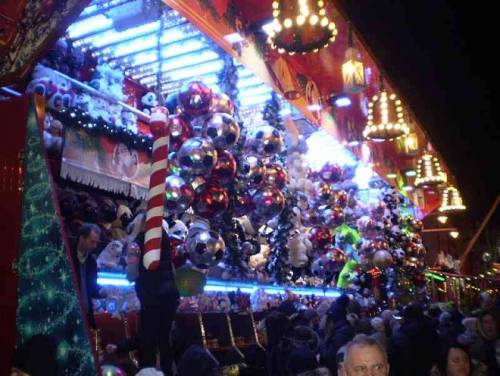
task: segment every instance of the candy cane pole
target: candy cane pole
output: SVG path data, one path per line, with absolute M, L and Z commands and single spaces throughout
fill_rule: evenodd
M 165 178 L 166 179 L 168 163 L 168 144 L 169 140 L 168 133 L 168 110 L 164 107 L 157 107 L 152 110 L 150 118 L 150 128 L 154 140 L 152 154 L 152 163 L 149 187 L 148 208 L 145 226 L 145 238 L 143 264 L 146 270 L 155 270 L 159 265 L 160 261 L 162 234 L 162 224 L 164 208 Z

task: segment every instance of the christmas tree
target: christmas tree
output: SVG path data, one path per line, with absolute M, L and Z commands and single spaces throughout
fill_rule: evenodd
M 52 336 L 58 345 L 57 352 L 59 367 L 65 375 L 96 375 L 96 368 L 88 336 L 85 328 L 75 283 L 72 277 L 72 269 L 61 237 L 61 225 L 57 215 L 40 135 L 34 110 L 31 106 L 28 119 L 25 167 L 22 233 L 19 266 L 17 320 L 19 346 L 37 334 Z

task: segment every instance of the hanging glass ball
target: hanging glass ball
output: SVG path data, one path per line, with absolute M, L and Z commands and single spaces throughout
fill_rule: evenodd
M 329 229 L 323 227 L 315 226 L 310 230 L 309 235 L 309 239 L 311 242 L 315 251 L 324 250 L 327 246 L 331 245 L 333 239 Z
M 236 173 L 236 162 L 232 154 L 226 150 L 219 150 L 218 155 L 217 162 L 214 167 L 211 174 L 211 178 L 213 182 L 221 184 L 227 184 L 234 180 Z
M 267 186 L 259 189 L 254 194 L 252 199 L 256 209 L 255 211 L 256 215 L 265 219 L 270 219 L 274 217 L 280 213 L 283 209 L 285 204 L 285 198 L 282 192 L 278 188 L 274 187 Z
M 334 183 L 339 182 L 342 178 L 343 170 L 341 166 L 337 164 L 335 164 L 328 162 L 320 169 L 319 174 L 320 178 L 324 181 L 330 183 Z
M 184 113 L 192 117 L 203 115 L 208 113 L 211 103 L 213 94 L 211 89 L 201 82 L 197 81 L 193 81 L 184 86 L 178 94 L 178 101 Z
M 227 149 L 236 144 L 240 135 L 240 128 L 239 126 L 232 116 L 225 113 L 214 113 L 208 120 L 206 123 L 205 130 L 206 136 L 211 139 L 214 145 L 218 149 Z
M 280 165 L 276 163 L 268 163 L 265 167 L 265 171 L 262 185 L 268 185 L 277 187 L 279 189 L 283 189 L 288 181 L 288 177 L 287 173 L 284 168 Z
M 382 270 L 392 265 L 393 261 L 393 259 L 389 251 L 384 249 L 382 249 L 376 251 L 373 257 L 373 262 L 375 266 Z
M 336 227 L 340 225 L 344 222 L 345 218 L 344 212 L 342 208 L 339 206 L 334 206 L 333 208 L 329 208 L 323 211 L 322 217 L 324 224 L 328 227 Z
M 194 266 L 201 269 L 207 269 L 215 265 L 222 260 L 225 250 L 225 244 L 223 239 L 217 232 L 209 230 L 202 230 L 194 232 L 191 236 L 189 236 L 186 242 L 186 248 L 190 259 Z
M 180 115 L 175 116 L 171 117 L 169 126 L 170 136 L 169 142 L 171 151 L 177 151 L 187 139 L 193 137 L 193 132 L 191 126 L 187 120 L 184 117 Z
M 208 175 L 217 162 L 217 153 L 211 141 L 205 138 L 195 137 L 185 141 L 177 153 L 177 161 L 182 172 L 191 175 Z
M 230 115 L 233 116 L 234 112 L 234 105 L 231 99 L 225 94 L 215 94 L 214 92 L 212 99 L 211 108 L 210 106 L 210 111 L 214 113 L 225 113 Z
M 264 164 L 259 159 L 254 156 L 246 156 L 243 161 L 239 169 L 239 176 L 243 179 L 248 183 L 250 187 L 254 187 L 260 185 L 264 178 L 265 171 Z
M 165 196 L 164 205 L 165 209 L 168 214 L 180 214 L 187 210 L 191 205 L 193 201 L 194 197 L 194 192 L 192 188 L 185 180 L 178 176 L 174 175 L 171 175 L 166 178 L 165 185 Z
M 193 206 L 194 211 L 199 215 L 205 218 L 210 219 L 215 217 L 223 213 L 228 208 L 229 204 L 229 196 L 225 189 L 218 185 L 210 184 L 199 194 L 197 196 Z
M 257 156 L 267 158 L 275 155 L 279 153 L 283 150 L 284 144 L 283 139 L 279 131 L 273 127 L 266 125 L 255 128 L 249 135 L 245 142 L 245 146 L 250 153 Z

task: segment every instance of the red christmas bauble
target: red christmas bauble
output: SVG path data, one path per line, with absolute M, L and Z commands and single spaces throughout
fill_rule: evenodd
M 335 194 L 335 201 L 336 205 L 340 206 L 341 208 L 345 208 L 347 205 L 349 200 L 349 196 L 346 191 L 342 191 L 344 190 L 340 191 L 337 191 Z
M 268 185 L 276 187 L 279 189 L 283 189 L 288 181 L 288 177 L 287 173 L 281 165 L 274 163 L 268 163 L 265 167 L 265 171 L 262 185 Z
M 320 169 L 319 173 L 320 177 L 326 182 L 333 183 L 339 182 L 342 178 L 343 170 L 341 166 L 337 164 L 327 163 Z
M 203 83 L 198 81 L 193 81 L 188 84 L 182 88 L 178 96 L 179 102 L 184 113 L 192 117 L 203 115 L 208 113 L 211 105 L 213 95 L 212 90 Z
M 270 219 L 274 217 L 280 213 L 283 209 L 285 204 L 285 198 L 282 192 L 276 187 L 267 186 L 257 190 L 253 196 L 252 200 L 255 206 L 255 210 L 257 215 L 265 219 Z
M 309 238 L 315 250 L 323 250 L 332 243 L 332 236 L 329 230 L 323 227 L 316 226 L 311 229 L 309 234 Z
M 327 202 L 333 197 L 334 193 L 333 189 L 330 183 L 322 181 L 315 183 L 315 193 L 316 197 L 320 202 L 325 203 Z
M 227 184 L 233 180 L 235 176 L 236 172 L 236 162 L 232 154 L 225 150 L 219 150 L 217 162 L 213 169 L 212 168 L 211 178 L 214 183 L 223 184 Z
M 193 132 L 190 124 L 182 115 L 177 115 L 172 117 L 171 116 L 169 128 L 170 134 L 170 150 L 177 151 L 187 139 L 193 137 Z
M 229 203 L 229 198 L 228 194 L 225 189 L 220 186 L 213 184 L 209 184 L 201 193 L 196 196 L 195 202 L 193 206 L 196 213 L 201 216 L 208 219 L 215 217 L 219 215 L 225 211 L 228 207 Z
M 340 225 L 344 222 L 345 218 L 345 215 L 343 210 L 340 206 L 336 205 L 332 208 L 329 208 L 323 211 L 323 215 L 322 216 L 324 224 L 329 227 L 335 227 Z

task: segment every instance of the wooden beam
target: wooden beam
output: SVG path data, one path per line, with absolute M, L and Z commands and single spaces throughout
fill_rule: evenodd
M 472 239 L 469 242 L 464 252 L 460 258 L 461 264 L 461 272 L 465 272 L 465 262 L 468 255 L 474 246 L 485 227 L 494 213 L 496 209 L 500 203 L 500 195 L 498 195 L 495 201 L 491 207 L 489 211 L 483 220 L 479 228 Z

